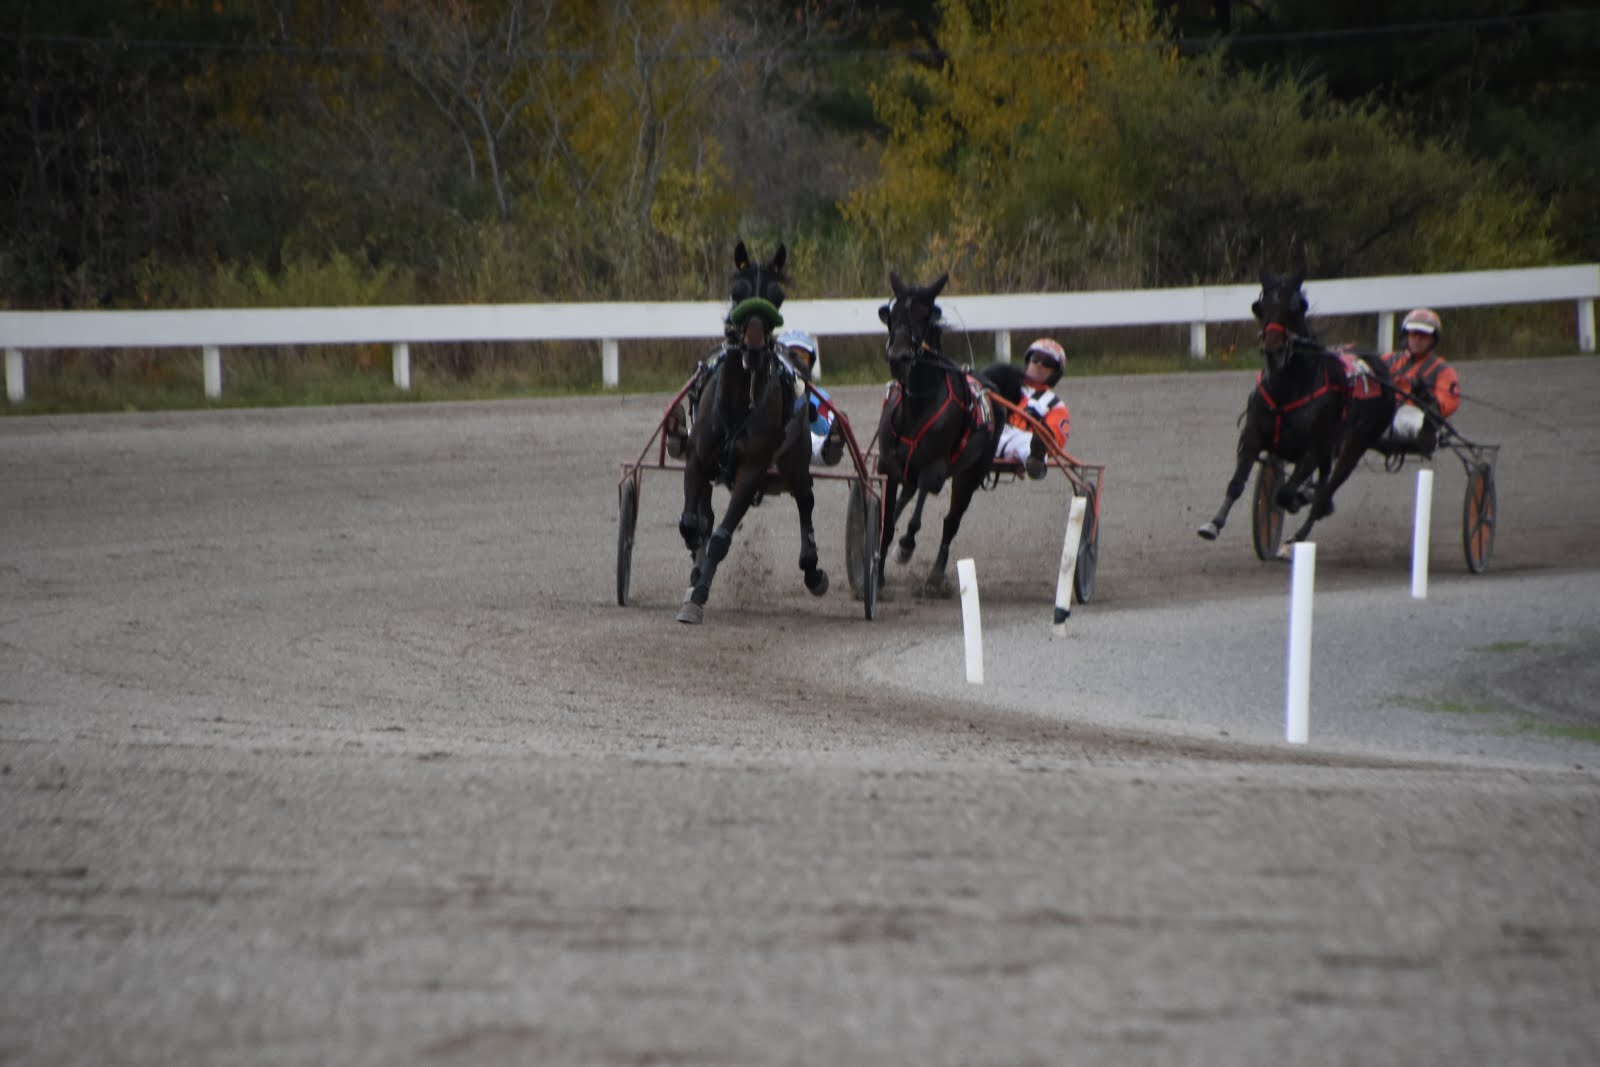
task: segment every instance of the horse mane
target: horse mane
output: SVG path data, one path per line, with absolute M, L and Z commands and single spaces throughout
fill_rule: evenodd
M 996 361 L 977 373 L 978 378 L 1012 404 L 1021 404 L 1024 396 L 1024 385 L 1025 377 L 1023 371 L 1009 362 Z

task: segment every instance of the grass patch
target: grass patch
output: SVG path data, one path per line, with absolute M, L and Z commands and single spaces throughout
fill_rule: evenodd
M 1543 736 L 1592 744 L 1600 745 L 1600 727 L 1589 726 L 1536 723 L 1522 723 L 1524 732 L 1530 732 Z
M 1508 653 L 1533 648 L 1533 643 L 1526 641 L 1499 641 L 1487 645 L 1475 647 L 1474 651 L 1484 653 Z

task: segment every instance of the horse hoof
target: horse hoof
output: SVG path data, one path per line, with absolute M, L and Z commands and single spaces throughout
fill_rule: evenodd
M 896 548 L 894 557 L 895 561 L 898 565 L 905 565 L 909 563 L 912 557 L 913 549 L 900 545 Z
M 825 571 L 819 568 L 807 573 L 804 578 L 807 590 L 814 596 L 821 597 L 826 593 L 829 586 L 829 580 Z
M 922 588 L 923 598 L 932 599 L 950 599 L 952 591 L 946 575 L 941 573 L 936 575 L 930 574 Z
M 676 621 L 687 624 L 697 625 L 703 622 L 704 607 L 701 605 L 686 601 L 681 607 L 676 617 Z
M 1293 542 L 1285 542 L 1280 545 L 1277 551 L 1276 558 L 1281 561 L 1291 561 L 1293 556 Z
M 1197 529 L 1197 533 L 1200 538 L 1209 541 L 1215 541 L 1218 537 L 1220 533 L 1220 528 L 1213 522 L 1209 522 Z

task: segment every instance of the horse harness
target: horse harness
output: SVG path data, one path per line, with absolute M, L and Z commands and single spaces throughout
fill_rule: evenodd
M 959 404 L 958 395 L 965 395 L 964 409 L 966 416 L 962 432 L 957 439 L 947 460 L 954 467 L 967 446 L 976 425 L 992 425 L 993 409 L 986 387 L 975 375 L 952 364 L 924 342 L 911 359 L 921 358 L 926 352 L 939 362 L 946 381 L 945 397 L 939 407 L 924 419 L 909 434 L 894 430 L 896 441 L 904 447 L 906 459 L 902 471 L 901 481 L 910 481 L 911 459 L 926 436 L 944 415 Z M 885 396 L 885 406 L 892 404 L 901 405 L 903 397 L 917 396 L 908 387 L 897 380 L 891 382 Z
M 1324 360 L 1318 367 L 1320 381 L 1312 392 L 1281 403 L 1267 388 L 1265 372 L 1257 372 L 1256 393 L 1274 420 L 1270 448 L 1275 454 L 1280 450 L 1284 420 L 1294 412 L 1326 396 L 1335 396 L 1346 402 L 1352 393 L 1352 377 L 1370 378 L 1370 371 L 1350 354 L 1328 352 L 1318 347 L 1319 353 L 1336 361 L 1339 373 L 1335 375 L 1334 364 Z M 1298 336 L 1290 334 L 1287 343 L 1297 346 L 1308 343 Z M 1272 323 L 1265 329 L 1268 333 L 1274 328 L 1287 333 L 1280 324 Z M 1363 387 L 1361 395 L 1367 395 Z
M 716 428 L 722 433 L 722 444 L 717 454 L 717 477 L 730 485 L 735 469 L 734 450 L 741 437 L 747 434 L 751 418 L 781 381 L 786 389 L 783 423 L 787 423 L 794 413 L 795 407 L 792 402 L 793 376 L 794 372 L 786 367 L 769 345 L 761 354 L 774 366 L 765 374 L 761 389 L 757 392 L 752 381 L 749 405 L 735 424 L 729 417 L 724 405 L 721 388 L 717 388 L 713 408 Z M 722 374 L 728 358 L 743 354 L 737 348 L 729 347 L 724 349 L 718 361 L 717 374 Z

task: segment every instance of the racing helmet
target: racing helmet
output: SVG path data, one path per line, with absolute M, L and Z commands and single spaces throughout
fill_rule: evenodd
M 799 370 L 811 380 L 820 380 L 822 373 L 818 343 L 812 334 L 799 329 L 788 329 L 779 333 L 774 340 L 784 347 Z
M 1048 338 L 1039 338 L 1031 343 L 1026 351 L 1025 361 L 1031 361 L 1036 357 L 1051 369 L 1046 383 L 1052 388 L 1058 383 L 1064 372 L 1066 357 L 1063 347 L 1055 340 Z
M 1421 332 L 1437 337 L 1443 332 L 1440 318 L 1436 312 L 1427 308 L 1417 308 L 1406 314 L 1402 326 L 1402 332 Z

